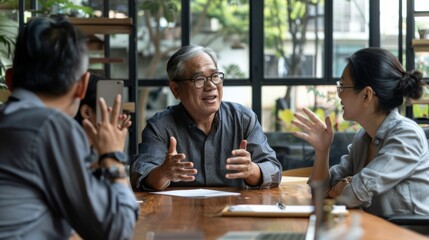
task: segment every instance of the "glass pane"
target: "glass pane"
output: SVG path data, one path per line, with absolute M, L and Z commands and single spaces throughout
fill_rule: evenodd
M 128 49 L 129 47 L 129 39 L 130 35 L 126 34 L 110 34 L 108 35 L 98 34 L 89 36 L 91 49 L 90 71 L 97 73 L 102 76 L 127 80 L 129 75 L 128 73 L 129 67 L 128 61 L 129 55 Z M 108 5 L 109 11 L 106 17 L 114 19 L 123 19 L 129 17 L 128 1 L 122 0 L 118 0 L 114 1 L 109 1 Z M 94 17 L 104 17 L 103 13 L 104 7 L 104 0 L 91 0 L 89 1 L 83 1 L 82 4 L 90 6 L 92 8 Z M 110 70 L 106 75 L 105 66 L 110 66 Z M 108 50 L 108 54 L 104 54 L 105 46 Z M 111 65 L 105 65 L 107 61 Z M 104 45 L 109 42 L 108 46 Z M 109 58 L 107 59 L 99 59 L 101 58 Z
M 414 17 L 415 25 L 415 30 L 414 28 L 415 34 L 415 38 L 425 39 L 429 39 L 429 14 L 423 13 L 416 13 Z M 414 10 L 417 12 L 425 11 L 429 11 L 429 1 L 420 0 L 415 0 L 414 6 Z
M 355 123 L 343 120 L 342 115 L 340 100 L 337 95 L 335 86 L 329 85 L 320 85 L 316 86 L 294 86 L 291 90 L 291 98 L 292 100 L 290 106 L 284 101 L 284 95 L 288 88 L 287 86 L 266 86 L 262 88 L 262 101 L 263 111 L 262 115 L 264 131 L 269 132 L 287 132 L 299 130 L 290 123 L 294 118 L 293 114 L 300 111 L 305 107 L 309 108 L 314 111 L 323 120 L 325 116 L 330 115 L 335 131 L 340 132 L 354 132 L 358 128 Z
M 429 99 L 429 89 L 426 85 L 424 88 L 424 93 L 421 99 L 417 100 L 414 101 L 413 108 L 413 118 L 418 119 L 423 119 L 428 120 L 429 118 L 429 103 L 428 105 Z
M 250 108 L 252 108 L 252 89 L 251 87 L 243 86 L 231 87 L 233 86 L 224 86 L 223 89 L 223 101 L 227 101 L 239 103 Z
M 426 79 L 429 75 L 429 54 L 426 45 L 418 48 L 416 46 L 414 49 L 415 53 L 415 57 L 414 61 L 415 65 L 415 69 L 420 70 Z M 415 24 L 415 38 L 424 39 L 429 39 L 429 14 L 418 14 L 414 16 Z M 421 1 L 415 0 L 415 11 L 429 11 L 429 1 Z M 418 105 L 414 105 L 414 109 L 415 111 Z M 422 117 L 417 114 L 418 117 Z
M 334 30 L 333 37 L 333 77 L 340 77 L 346 64 L 345 59 L 347 57 L 359 49 L 366 47 L 368 47 L 369 33 L 369 0 L 356 0 L 352 1 L 346 0 L 334 0 L 333 3 L 334 8 L 333 11 L 333 26 Z
M 141 133 L 146 124 L 146 120 L 151 117 L 156 113 L 165 110 L 167 106 L 173 105 L 178 103 L 174 96 L 170 91 L 169 87 L 139 87 L 139 97 L 136 103 L 136 108 L 140 109 L 140 115 L 138 121 L 137 119 L 139 140 L 140 142 Z
M 227 73 L 229 78 L 241 79 L 249 77 L 249 6 L 248 1 L 240 0 L 223 0 L 217 1 L 193 0 L 191 3 L 191 44 L 194 44 L 209 47 L 216 51 L 218 55 L 218 68 Z
M 323 77 L 324 41 L 324 5 L 323 1 L 297 1 L 299 0 L 286 1 L 266 0 L 264 7 L 264 54 L 265 58 L 264 67 L 264 76 L 270 78 L 305 77 Z M 292 7 L 287 5 L 292 3 Z
M 0 89 L 4 88 L 4 75 L 6 69 L 12 67 L 13 54 L 15 46 L 15 42 L 18 31 L 18 25 L 19 27 L 18 18 L 18 11 L 14 10 L 16 6 L 12 4 L 8 5 L 6 1 L 4 8 L 0 10 Z
M 429 2 L 426 0 L 414 0 L 414 5 L 415 11 L 429 11 Z
M 389 50 L 393 52 L 398 52 L 399 28 L 398 24 L 399 22 L 399 0 L 380 0 L 380 29 L 381 47 Z M 405 27 L 403 30 L 405 36 Z M 403 17 L 403 22 L 405 19 Z
M 420 71 L 423 73 L 423 77 L 427 78 L 429 75 L 429 53 L 427 52 L 415 52 L 415 69 Z
M 129 34 L 113 34 L 108 36 L 110 43 L 110 57 L 112 62 L 110 64 L 110 76 L 113 78 L 125 79 L 124 80 L 128 79 L 129 73 L 128 75 L 129 67 L 128 61 L 129 55 L 128 49 L 129 45 Z M 97 55 L 104 56 L 104 52 L 102 49 L 92 54 L 95 58 Z M 102 71 L 104 68 L 104 64 L 100 64 L 93 66 L 92 64 L 91 68 L 97 69 L 99 67 Z M 107 37 L 102 37 L 103 40 Z M 92 37 L 97 37 L 96 35 Z
M 137 10 L 137 61 L 138 79 L 152 79 L 167 78 L 166 72 L 165 68 L 169 57 L 181 46 L 181 28 L 180 17 L 181 5 L 179 0 L 168 0 L 168 10 L 163 8 L 165 7 L 167 1 L 151 1 L 137 0 L 136 6 Z

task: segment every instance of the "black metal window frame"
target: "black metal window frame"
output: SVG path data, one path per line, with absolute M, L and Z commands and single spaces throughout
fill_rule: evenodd
M 249 78 L 245 79 L 228 79 L 224 86 L 248 86 L 252 88 L 252 109 L 257 115 L 260 121 L 262 121 L 262 86 L 268 86 L 301 85 L 334 85 L 338 78 L 333 77 L 333 12 L 334 0 L 325 0 L 324 13 L 324 36 L 325 34 L 324 48 L 330 50 L 324 52 L 324 76 L 320 78 L 315 77 L 313 78 L 264 78 L 264 64 L 264 0 L 249 0 L 249 32 L 250 36 L 249 49 Z M 136 51 L 137 43 L 135 37 L 137 25 L 133 24 L 132 32 L 129 42 L 130 49 L 129 58 L 129 79 L 125 85 L 129 87 L 130 101 L 136 102 L 138 93 L 138 87 L 157 87 L 168 86 L 168 79 L 138 79 L 137 72 L 137 55 Z M 369 4 L 369 40 L 368 45 L 372 47 L 380 47 L 380 0 L 368 0 Z M 181 11 L 182 34 L 181 39 L 182 45 L 189 45 L 190 41 L 191 18 L 191 0 L 181 0 Z M 405 50 L 406 56 L 406 66 L 408 70 L 414 68 L 414 53 L 411 48 L 410 44 L 406 44 L 404 49 L 402 27 L 398 28 L 398 57 L 401 62 L 403 61 L 402 56 Z M 407 23 L 406 42 L 410 43 L 414 33 L 414 23 L 413 14 L 414 0 L 407 0 Z M 129 150 L 130 154 L 137 153 L 137 142 L 138 136 L 137 129 L 137 124 L 133 124 L 130 134 L 131 134 Z M 137 1 L 128 0 L 129 8 L 129 17 L 136 20 L 136 5 Z M 23 27 L 24 11 L 24 0 L 19 0 L 19 24 Z M 403 0 L 399 0 L 399 22 L 398 26 L 402 26 L 402 4 Z M 109 8 L 109 0 L 103 0 L 104 10 L 103 14 L 107 16 Z M 136 117 L 140 111 L 136 105 L 136 112 L 132 116 L 132 121 L 136 123 Z M 109 66 L 105 67 L 106 76 L 110 76 Z M 110 49 L 105 49 L 105 55 L 108 57 Z M 33 5 L 36 0 L 31 0 Z

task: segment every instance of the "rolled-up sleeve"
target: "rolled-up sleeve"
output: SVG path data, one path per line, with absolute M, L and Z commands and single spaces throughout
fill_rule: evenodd
M 169 138 L 168 134 L 161 131 L 156 124 L 155 125 L 152 121 L 148 121 L 146 126 L 142 133 L 142 140 L 139 146 L 139 155 L 132 167 L 131 175 L 132 175 L 131 181 L 132 181 L 135 189 L 145 191 L 149 190 L 153 190 L 153 189 L 144 185 L 144 180 L 149 174 L 152 170 L 162 165 L 164 162 L 166 154 L 168 151 Z
M 282 167 L 276 156 L 275 151 L 270 147 L 268 143 L 267 138 L 263 132 L 262 128 L 258 121 L 255 113 L 248 111 L 244 116 L 244 126 L 247 141 L 248 141 L 247 150 L 251 153 L 252 161 L 258 165 L 261 171 L 262 175 L 262 181 L 259 188 L 265 188 L 276 187 L 280 184 L 282 176 Z

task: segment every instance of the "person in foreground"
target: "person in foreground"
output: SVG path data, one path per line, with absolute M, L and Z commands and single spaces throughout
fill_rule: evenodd
M 171 56 L 167 64 L 167 71 L 169 79 L 169 87 L 175 97 L 180 100 L 179 104 L 169 107 L 148 120 L 147 125 L 142 133 L 142 141 L 139 145 L 139 155 L 132 167 L 131 178 L 135 188 L 139 190 L 147 190 L 151 189 L 160 190 L 170 186 L 227 186 L 257 188 L 266 188 L 278 186 L 281 180 L 281 166 L 274 151 L 269 145 L 255 114 L 252 110 L 236 103 L 222 101 L 224 74 L 218 70 L 216 55 L 211 49 L 198 46 L 184 46 Z
M 386 50 L 378 48 L 366 48 L 358 51 L 348 58 L 348 63 L 343 72 L 341 79 L 337 84 L 337 92 L 343 107 L 343 119 L 358 122 L 362 127 L 356 134 L 349 148 L 349 154 L 342 156 L 340 163 L 328 169 L 328 164 L 330 145 L 333 140 L 333 131 L 330 117 L 326 117 L 325 123 L 308 109 L 304 109 L 304 114 L 296 113 L 293 124 L 300 128 L 303 132 L 294 132 L 295 136 L 308 142 L 315 148 L 315 158 L 312 175 L 309 180 L 310 184 L 314 181 L 322 181 L 326 195 L 349 207 L 360 207 L 370 213 L 381 216 L 405 214 L 429 215 L 429 164 L 428 143 L 424 132 L 421 127 L 412 120 L 400 115 L 398 108 L 403 102 L 404 96 L 415 100 L 421 97 L 423 90 L 422 74 L 418 71 L 406 72 L 393 54 Z
M 121 101 L 119 94 L 112 109 L 108 109 L 103 98 L 98 101 L 103 114 L 102 121 L 94 126 L 87 118 L 83 122 L 86 134 L 78 123 L 72 118 L 77 112 L 80 100 L 85 94 L 89 76 L 87 71 L 88 59 L 85 36 L 62 16 L 51 18 L 35 18 L 28 22 L 20 32 L 17 39 L 12 71 L 13 79 L 8 81 L 13 89 L 12 95 L 6 103 L 0 106 L 0 239 L 67 239 L 75 232 L 84 239 L 132 239 L 139 208 L 129 182 L 124 166 L 115 157 L 119 155 L 124 156 L 123 150 L 128 127 L 117 123 L 126 117 L 119 113 Z M 100 177 L 96 177 L 85 165 L 84 161 L 90 154 L 87 136 L 91 139 L 93 146 L 99 154 Z

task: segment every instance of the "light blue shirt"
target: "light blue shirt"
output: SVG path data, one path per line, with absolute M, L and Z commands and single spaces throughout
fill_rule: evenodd
M 333 166 L 330 170 L 331 177 L 326 184 L 325 190 L 326 192 L 340 180 L 348 176 L 353 176 L 351 184 L 347 185 L 337 200 L 349 207 L 360 207 L 370 213 L 381 216 L 386 216 L 394 214 L 406 214 L 429 215 L 429 164 L 428 143 L 424 131 L 414 121 L 399 114 L 397 110 L 390 112 L 377 131 L 374 141 L 370 143 L 370 136 L 362 129 L 358 132 L 349 148 L 349 154 L 342 156 L 340 164 Z M 369 143 L 376 145 L 376 156 L 366 167 Z
M 59 111 L 45 107 L 41 100 L 34 94 L 26 90 L 18 89 L 13 93 L 11 101 L 0 106 L 0 239 L 68 239 L 73 228 L 83 239 L 129 239 L 133 237 L 135 223 L 137 219 L 139 208 L 132 189 L 120 183 L 114 183 L 96 178 L 86 166 L 84 160 L 91 154 L 86 135 L 78 123 L 73 119 Z

